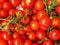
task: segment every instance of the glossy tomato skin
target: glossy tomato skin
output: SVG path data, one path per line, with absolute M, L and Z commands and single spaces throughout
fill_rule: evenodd
M 46 16 L 46 12 L 43 10 L 39 11 L 38 11 L 36 16 L 37 20 L 40 20 L 41 18 Z
M 33 19 L 30 23 L 30 25 L 31 29 L 37 31 L 39 29 L 39 25 L 38 21 L 34 20 Z
M 44 9 L 44 4 L 41 0 L 37 0 L 35 4 L 35 8 L 36 10 L 40 10 Z
M 2 5 L 2 7 L 3 9 L 8 11 L 9 10 L 11 9 L 11 4 L 8 2 L 4 2 Z
M 0 3 L 6 2 L 8 0 L 0 0 Z
M 29 9 L 33 7 L 35 0 L 22 0 L 21 5 L 24 9 L 25 8 Z
M 54 45 L 54 43 L 50 40 L 45 40 L 42 45 Z
M 0 40 L 0 45 L 8 45 L 7 41 L 3 40 Z
M 31 41 L 32 40 L 36 39 L 36 34 L 34 32 L 30 32 L 28 35 L 28 37 Z
M 42 30 L 46 31 L 51 24 L 51 21 L 49 17 L 47 16 L 45 17 L 44 17 L 39 20 L 40 28 Z
M 59 18 L 55 17 L 53 18 L 51 23 L 52 27 L 58 27 L 60 21 Z
M 11 40 L 8 40 L 8 44 L 11 45 L 13 45 L 13 39 L 9 39 Z
M 60 6 L 59 5 L 55 7 L 55 11 L 59 14 L 60 14 Z
M 17 7 L 20 3 L 20 1 L 18 0 L 9 0 L 9 1 L 13 7 Z
M 14 9 L 10 9 L 8 13 L 10 17 L 11 16 L 15 16 L 13 15 L 16 14 L 16 10 Z
M 23 45 L 23 40 L 19 38 L 15 38 L 13 41 L 13 45 Z
M 58 5 L 60 5 L 60 0 L 56 0 Z
M 46 35 L 46 33 L 42 30 L 38 30 L 36 33 L 36 37 L 40 40 L 41 40 L 45 39 Z
M 7 17 L 8 15 L 7 16 L 7 11 L 3 10 L 0 10 L 0 17 L 3 18 Z
M 52 40 L 58 40 L 60 36 L 60 32 L 56 29 L 54 29 L 49 32 L 48 37 Z
M 24 45 L 32 45 L 32 41 L 30 39 L 26 39 L 28 40 L 25 40 Z
M 47 6 L 49 6 L 52 2 L 52 0 L 47 0 Z
M 8 34 L 8 32 L 3 31 L 2 36 L 3 39 L 7 41 L 11 39 L 12 39 L 12 35 Z

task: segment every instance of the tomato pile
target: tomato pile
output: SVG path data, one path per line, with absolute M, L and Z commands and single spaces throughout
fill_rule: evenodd
M 0 0 L 0 45 L 60 45 L 60 0 Z

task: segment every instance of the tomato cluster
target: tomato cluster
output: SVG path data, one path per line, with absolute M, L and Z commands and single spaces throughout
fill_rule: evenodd
M 60 0 L 0 0 L 0 45 L 60 45 Z

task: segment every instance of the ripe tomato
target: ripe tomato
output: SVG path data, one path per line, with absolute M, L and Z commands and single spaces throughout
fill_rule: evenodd
M 58 5 L 60 5 L 60 0 L 56 0 Z
M 42 45 L 54 45 L 54 43 L 50 40 L 45 40 Z
M 43 4 L 42 0 L 37 0 L 35 3 L 35 8 L 36 10 L 40 10 L 44 9 L 44 2 Z
M 30 32 L 28 35 L 28 37 L 31 41 L 32 40 L 36 39 L 36 36 L 34 32 Z
M 11 16 L 15 16 L 14 15 L 16 12 L 16 10 L 14 9 L 10 9 L 8 13 L 10 17 Z
M 8 11 L 9 10 L 11 9 L 11 4 L 8 2 L 4 2 L 2 5 L 2 7 L 3 9 Z
M 32 41 L 28 39 L 26 41 L 25 39 L 24 45 L 32 45 Z
M 46 12 L 44 10 L 40 10 L 42 11 L 37 12 L 36 18 L 39 20 L 43 17 L 47 16 L 46 15 Z
M 23 35 L 27 32 L 24 30 L 20 30 L 19 33 L 21 35 Z
M 30 23 L 30 25 L 31 29 L 37 31 L 39 29 L 39 25 L 38 21 L 32 20 Z
M 47 0 L 47 6 L 49 6 L 52 2 L 52 0 Z
M 60 6 L 59 5 L 55 7 L 55 11 L 59 14 L 60 14 Z
M 3 40 L 0 40 L 0 45 L 8 45 L 7 41 Z
M 52 27 L 58 27 L 60 21 L 59 18 L 55 17 L 53 18 L 51 23 Z
M 36 15 L 33 15 L 32 18 L 32 20 L 37 20 Z
M 28 32 L 31 32 L 32 31 L 30 26 L 29 25 L 25 27 L 24 26 L 24 30 Z
M 3 39 L 8 41 L 9 40 L 12 38 L 12 35 L 8 34 L 8 32 L 3 31 L 2 36 Z
M 30 19 L 27 15 L 25 18 L 20 21 L 24 24 L 28 24 L 30 21 Z
M 39 20 L 40 28 L 42 30 L 46 31 L 51 24 L 51 21 L 49 17 L 47 16 L 45 17 L 44 17 Z
M 36 37 L 40 40 L 42 40 L 46 37 L 46 33 L 42 30 L 38 30 L 36 33 Z
M 20 37 L 20 34 L 18 32 L 14 32 L 13 37 L 13 39 Z
M 0 3 L 6 2 L 8 0 L 0 0 Z
M 33 7 L 35 0 L 22 0 L 21 5 L 24 9 L 25 8 L 29 9 Z
M 52 40 L 58 40 L 60 37 L 60 32 L 56 29 L 54 29 L 50 31 L 48 35 L 48 37 Z
M 7 13 L 8 12 L 4 10 L 0 10 L 0 18 L 4 18 L 8 16 Z
M 9 39 L 11 40 L 8 40 L 8 45 L 13 45 L 13 39 Z
M 11 6 L 16 7 L 20 4 L 20 0 L 9 0 L 9 2 L 13 5 Z
M 23 45 L 23 40 L 19 38 L 17 38 L 13 40 L 13 45 Z

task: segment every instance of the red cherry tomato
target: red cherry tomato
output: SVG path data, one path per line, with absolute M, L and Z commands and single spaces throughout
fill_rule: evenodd
M 46 12 L 44 10 L 40 10 L 42 11 L 37 12 L 36 18 L 39 20 L 43 17 L 47 16 L 46 15 Z
M 24 9 L 25 8 L 29 9 L 33 7 L 35 0 L 22 0 L 21 5 Z
M 45 39 L 46 35 L 46 33 L 44 31 L 40 30 L 39 29 L 36 33 L 36 37 L 40 40 L 41 40 Z
M 59 18 L 55 17 L 53 18 L 51 23 L 52 27 L 58 27 L 60 21 Z
M 39 20 L 40 28 L 42 30 L 46 31 L 51 24 L 51 21 L 49 17 L 47 16 L 45 17 L 44 17 Z
M 55 11 L 59 14 L 60 14 L 60 6 L 59 5 L 55 7 Z
M 49 40 L 45 40 L 42 45 L 54 45 L 53 41 Z
M 49 6 L 52 2 L 52 0 L 47 0 L 47 6 Z
M 8 45 L 7 41 L 3 40 L 0 40 L 0 45 Z
M 60 0 L 56 0 L 58 5 L 60 5 Z
M 8 40 L 8 44 L 11 45 L 13 45 L 13 39 L 9 39 L 11 40 Z
M 10 17 L 11 16 L 15 16 L 14 15 L 16 12 L 16 10 L 14 9 L 10 9 L 8 13 Z
M 54 29 L 50 31 L 48 35 L 48 37 L 52 40 L 58 40 L 60 37 L 60 32 L 56 29 Z
M 0 17 L 3 18 L 7 17 L 8 15 L 7 16 L 7 11 L 3 10 L 0 10 Z
M 31 29 L 37 31 L 39 29 L 39 25 L 38 21 L 32 20 L 30 23 L 30 25 Z
M 32 45 L 32 41 L 28 39 L 26 41 L 25 39 L 24 45 Z
M 9 10 L 11 9 L 11 4 L 8 2 L 4 2 L 2 5 L 2 7 L 3 9 L 8 11 Z
M 35 8 L 36 10 L 40 10 L 44 9 L 44 4 L 41 0 L 37 0 L 35 3 Z
M 3 39 L 8 41 L 9 40 L 12 38 L 12 35 L 8 34 L 9 33 L 4 31 L 2 34 L 2 37 Z
M 9 0 L 9 1 L 13 7 L 17 7 L 20 3 L 20 0 Z
M 30 32 L 28 35 L 28 37 L 31 41 L 32 40 L 36 39 L 36 36 L 34 32 Z

